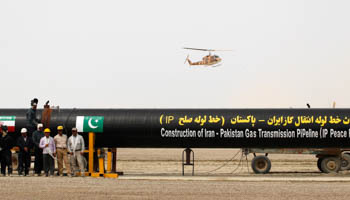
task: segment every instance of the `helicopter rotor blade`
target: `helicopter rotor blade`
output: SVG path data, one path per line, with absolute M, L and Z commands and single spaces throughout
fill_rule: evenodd
M 185 47 L 182 49 L 193 50 L 206 51 L 215 51 L 212 49 L 205 49 L 195 48 L 191 48 Z
M 222 50 L 208 49 L 193 48 L 184 47 L 183 49 L 192 50 L 207 51 L 211 52 L 216 51 L 234 51 L 232 50 Z
M 215 51 L 235 51 L 233 50 L 212 50 Z

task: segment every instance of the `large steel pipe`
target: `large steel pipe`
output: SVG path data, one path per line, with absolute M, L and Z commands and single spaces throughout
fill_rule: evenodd
M 350 109 L 53 109 L 51 114 L 50 127 L 55 132 L 57 125 L 64 125 L 69 136 L 70 129 L 77 125 L 78 116 L 94 116 L 103 117 L 103 131 L 96 133 L 96 147 L 103 147 L 177 148 L 254 148 L 326 148 L 330 147 L 345 148 L 350 148 Z M 10 134 L 18 135 L 21 128 L 26 126 L 26 115 L 27 109 L 0 109 L 0 120 L 6 116 L 15 117 L 15 132 Z M 97 128 L 97 121 L 86 121 L 91 128 Z M 41 110 L 38 110 L 38 118 L 41 119 Z M 86 138 L 88 134 L 82 133 Z

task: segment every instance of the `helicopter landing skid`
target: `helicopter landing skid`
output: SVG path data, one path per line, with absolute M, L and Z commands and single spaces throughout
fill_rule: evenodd
M 216 65 L 211 66 L 213 67 L 218 67 L 222 65 L 223 64 L 218 64 Z

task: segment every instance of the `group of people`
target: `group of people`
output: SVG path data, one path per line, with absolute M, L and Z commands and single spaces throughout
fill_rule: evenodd
M 54 176 L 55 160 L 57 160 L 58 170 L 58 175 L 63 177 L 63 164 L 64 164 L 67 172 L 67 176 L 74 176 L 79 170 L 84 177 L 86 164 L 83 154 L 84 154 L 85 145 L 83 137 L 79 135 L 76 128 L 72 128 L 72 135 L 68 138 L 63 132 L 63 126 L 57 126 L 57 134 L 55 137 L 51 137 L 51 131 L 49 128 L 43 129 L 43 124 L 38 124 L 37 129 L 30 138 L 26 128 L 21 128 L 21 136 L 16 139 L 18 140 L 14 143 L 12 138 L 8 135 L 7 126 L 1 126 L 2 131 L 0 139 L 0 151 L 1 173 L 4 177 L 6 174 L 6 167 L 8 172 L 8 176 L 12 176 L 12 154 L 11 149 L 15 146 L 19 147 L 18 158 L 18 176 L 28 176 L 31 163 L 31 150 L 34 149 L 35 162 L 34 163 L 34 176 L 40 176 L 43 170 L 46 176 Z M 71 169 L 71 167 L 73 170 L 73 174 Z
M 80 171 L 81 175 L 84 176 L 86 162 L 84 156 L 85 145 L 83 137 L 78 134 L 77 128 L 73 127 L 71 130 L 72 134 L 69 138 L 63 133 L 64 127 L 59 125 L 57 128 L 57 135 L 54 137 L 50 136 L 52 131 L 48 128 L 44 128 L 43 126 L 36 117 L 36 109 L 38 101 L 39 100 L 35 99 L 31 101 L 31 107 L 27 113 L 27 128 L 21 128 L 21 137 L 18 137 L 16 142 L 12 141 L 14 140 L 8 133 L 8 128 L 4 125 L 0 126 L 0 152 L 1 172 L 2 176 L 6 176 L 6 167 L 8 172 L 8 176 L 12 176 L 12 154 L 11 149 L 15 146 L 19 147 L 18 158 L 18 172 L 19 176 L 28 176 L 31 163 L 31 153 L 34 149 L 35 162 L 34 163 L 34 176 L 40 176 L 43 170 L 46 176 L 54 176 L 55 160 L 57 160 L 58 170 L 58 175 L 63 177 L 63 165 L 64 163 L 68 177 L 76 175 L 76 172 Z M 30 136 L 29 133 L 33 133 Z
M 43 131 L 43 124 L 38 124 L 37 129 L 30 138 L 26 128 L 21 128 L 21 136 L 17 138 L 17 140 L 14 144 L 12 137 L 8 135 L 8 131 L 6 126 L 1 126 L 0 149 L 1 173 L 4 177 L 6 174 L 6 167 L 10 177 L 12 173 L 12 154 L 11 149 L 15 146 L 19 147 L 18 158 L 18 176 L 28 176 L 31 162 L 31 150 L 34 149 L 35 162 L 34 163 L 34 176 L 40 176 L 43 169 L 46 176 L 54 176 L 55 160 L 57 160 L 58 170 L 58 175 L 63 176 L 63 163 L 67 171 L 67 175 L 70 176 L 74 175 L 79 170 L 83 176 L 85 171 L 85 159 L 83 155 L 84 153 L 85 145 L 83 137 L 79 135 L 76 128 L 72 128 L 72 135 L 68 138 L 63 132 L 63 126 L 57 126 L 57 135 L 54 137 L 50 137 L 51 131 L 48 127 Z M 69 163 L 68 154 L 70 155 L 70 161 Z M 73 167 L 73 175 L 71 169 Z

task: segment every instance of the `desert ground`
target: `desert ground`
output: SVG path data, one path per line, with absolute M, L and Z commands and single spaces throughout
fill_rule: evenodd
M 249 155 L 246 161 L 245 156 L 240 163 L 241 156 L 237 149 L 193 149 L 195 153 L 195 175 L 191 176 L 191 166 L 185 166 L 186 175 L 182 177 L 182 167 L 181 163 L 182 149 L 118 149 L 118 155 L 117 170 L 125 173 L 117 179 L 82 177 L 55 177 L 51 178 L 43 177 L 19 177 L 15 174 L 11 177 L 0 177 L 0 189 L 1 199 L 134 199 L 270 199 L 349 199 L 350 191 L 350 173 L 346 171 L 335 174 L 321 174 L 316 167 L 316 159 L 314 155 L 294 155 L 270 154 L 269 157 L 273 163 L 270 174 L 260 175 L 254 174 L 250 166 L 250 162 L 253 156 Z

